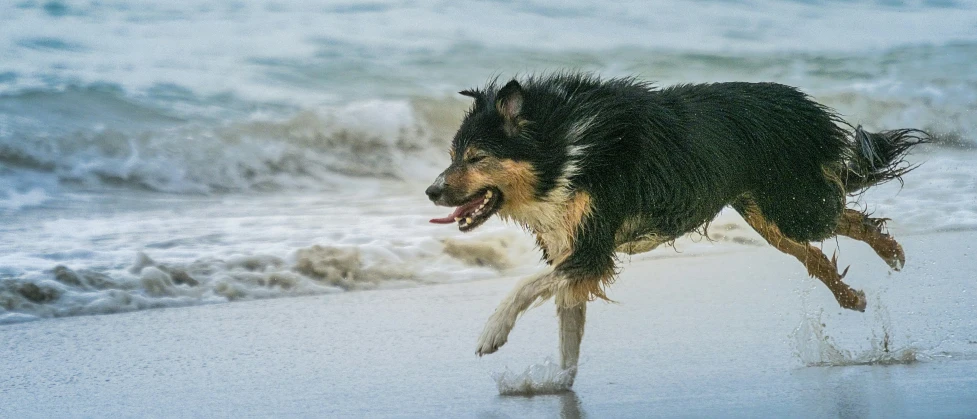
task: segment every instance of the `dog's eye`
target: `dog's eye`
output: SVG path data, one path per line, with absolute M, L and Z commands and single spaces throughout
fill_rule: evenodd
M 471 164 L 477 163 L 485 159 L 487 157 L 483 155 L 478 155 L 480 156 L 475 156 L 468 159 L 468 163 Z

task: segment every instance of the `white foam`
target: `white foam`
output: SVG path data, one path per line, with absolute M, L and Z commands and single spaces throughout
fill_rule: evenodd
M 917 152 L 911 158 L 911 162 L 920 164 L 918 168 L 904 176 L 905 183 L 893 182 L 870 189 L 856 201 L 855 206 L 865 209 L 879 217 L 893 218 L 889 225 L 899 234 L 922 233 L 937 231 L 977 230 L 977 166 L 972 162 L 977 161 L 977 152 L 959 149 L 944 150 L 932 149 L 928 152 Z
M 422 195 L 424 183 L 346 180 L 343 191 L 324 193 L 249 195 L 215 197 L 129 193 L 81 194 L 45 209 L 43 193 L 17 193 L 35 198 L 16 198 L 17 205 L 38 204 L 42 207 L 7 215 L 5 227 L 11 231 L 0 244 L 0 322 L 13 322 L 41 318 L 226 302 L 235 300 L 321 294 L 353 290 L 470 280 L 526 274 L 540 267 L 531 235 L 493 219 L 473 234 L 461 235 L 454 226 L 434 226 L 426 219 L 444 214 L 445 209 L 432 206 Z M 906 187 L 900 191 L 896 182 L 863 196 L 877 216 L 894 218 L 890 225 L 896 234 L 977 228 L 977 190 L 974 186 L 974 153 L 942 151 L 917 155 L 926 162 L 906 177 Z M 871 349 L 853 348 L 829 340 L 813 315 L 795 336 L 809 343 L 799 346 L 803 363 L 824 365 L 909 361 L 916 350 L 883 345 L 880 336 Z M 667 249 L 623 259 L 636 260 L 726 251 L 731 248 L 723 242 L 763 245 L 736 217 L 727 212 L 709 230 L 718 243 L 692 238 L 679 240 L 679 255 Z M 75 283 L 58 278 L 53 269 L 60 264 L 75 272 Z M 21 191 L 33 184 L 26 182 L 16 187 Z M 149 258 L 136 258 L 140 251 Z
M 528 273 L 540 266 L 531 238 L 519 229 L 493 221 L 475 233 L 462 237 L 455 227 L 428 224 L 429 213 L 443 210 L 430 205 L 419 191 L 415 198 L 389 197 L 390 190 L 362 192 L 362 196 L 347 194 L 319 198 L 300 196 L 242 196 L 222 202 L 207 198 L 158 198 L 148 206 L 166 205 L 158 210 L 133 208 L 116 213 L 68 212 L 18 218 L 13 226 L 19 233 L 0 245 L 0 323 L 27 321 L 35 319 L 272 298 L 483 279 Z M 104 204 L 116 210 L 148 196 L 138 194 Z
M 495 381 L 500 395 L 538 395 L 559 393 L 569 391 L 574 381 L 574 371 L 561 369 L 560 365 L 548 357 L 543 362 L 531 365 L 520 373 L 511 372 L 507 367 L 504 372 L 491 374 Z

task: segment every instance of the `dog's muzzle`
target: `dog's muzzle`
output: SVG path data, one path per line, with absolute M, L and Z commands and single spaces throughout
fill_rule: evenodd
M 429 199 L 436 204 L 441 205 L 446 205 L 443 201 L 445 189 L 446 189 L 445 180 L 445 176 L 443 172 L 434 182 L 434 183 L 427 188 L 425 192 Z

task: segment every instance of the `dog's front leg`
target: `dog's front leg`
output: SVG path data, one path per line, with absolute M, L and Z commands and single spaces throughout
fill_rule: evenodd
M 523 279 L 500 304 L 487 322 L 479 339 L 476 352 L 480 356 L 493 353 L 506 343 L 508 335 L 514 326 L 519 315 L 538 299 L 544 300 L 552 297 L 558 283 L 562 276 L 550 268 L 542 273 Z
M 569 373 L 571 377 L 571 385 L 576 373 L 580 350 L 581 342 L 583 337 L 586 314 L 586 300 L 570 307 L 564 307 L 557 304 L 557 311 L 559 318 L 559 332 L 561 359 L 561 368 Z

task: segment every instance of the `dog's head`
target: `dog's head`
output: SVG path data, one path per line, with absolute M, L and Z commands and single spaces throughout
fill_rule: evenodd
M 540 152 L 528 132 L 530 123 L 525 117 L 525 105 L 526 93 L 517 81 L 513 80 L 498 90 L 493 83 L 484 90 L 467 90 L 459 93 L 474 99 L 474 104 L 464 119 L 452 142 L 451 151 L 451 163 L 426 190 L 428 197 L 437 205 L 457 208 L 446 217 L 431 220 L 430 222 L 447 224 L 456 222 L 460 230 L 465 232 L 473 230 L 495 214 L 505 215 L 533 200 L 536 195 L 538 184 L 537 173 L 531 157 Z

